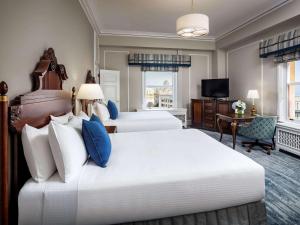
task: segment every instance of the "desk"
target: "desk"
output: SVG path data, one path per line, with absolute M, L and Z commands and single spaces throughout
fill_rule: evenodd
M 233 149 L 235 149 L 236 142 L 237 128 L 239 123 L 250 122 L 256 117 L 254 115 L 253 117 L 250 113 L 248 114 L 240 115 L 233 113 L 229 113 L 231 114 L 218 114 L 216 115 L 217 119 L 217 124 L 219 129 L 220 135 L 220 143 L 222 140 L 223 135 L 222 122 L 224 121 L 231 124 L 232 137 L 233 141 Z

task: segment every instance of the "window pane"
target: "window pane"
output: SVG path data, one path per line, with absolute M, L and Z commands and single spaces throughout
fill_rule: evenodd
M 167 107 L 169 108 L 174 106 L 173 79 L 173 73 L 171 72 L 145 72 L 145 101 L 146 107 Z
M 289 69 L 289 82 L 291 83 L 296 82 L 300 82 L 300 61 L 292 61 L 294 62 L 290 62 L 288 63 Z
M 296 61 L 295 64 L 295 80 L 296 82 L 300 82 L 300 61 Z
M 288 91 L 289 93 L 289 118 L 295 120 L 300 120 L 300 85 L 289 85 Z

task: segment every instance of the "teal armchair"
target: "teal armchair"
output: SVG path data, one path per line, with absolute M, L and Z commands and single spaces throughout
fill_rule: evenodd
M 241 146 L 248 147 L 247 151 L 251 153 L 251 149 L 255 146 L 259 146 L 265 150 L 266 150 L 268 155 L 270 155 L 272 150 L 276 149 L 275 148 L 275 142 L 274 137 L 276 128 L 276 124 L 278 120 L 278 116 L 258 116 L 254 118 L 250 124 L 243 125 L 239 126 L 238 131 L 238 135 L 254 140 L 255 141 L 243 141 Z M 268 140 L 269 140 L 273 141 L 270 143 L 264 142 Z

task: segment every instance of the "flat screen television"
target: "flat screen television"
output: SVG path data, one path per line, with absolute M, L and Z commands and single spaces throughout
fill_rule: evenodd
M 224 98 L 229 97 L 229 79 L 206 79 L 202 80 L 202 95 L 203 97 L 218 98 Z

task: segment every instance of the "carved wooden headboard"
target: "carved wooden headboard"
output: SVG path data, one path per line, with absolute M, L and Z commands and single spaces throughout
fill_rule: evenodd
M 11 154 L 1 154 L 1 159 L 10 172 L 10 179 L 6 175 L 1 177 L 2 184 L 4 185 L 6 191 L 1 193 L 4 200 L 3 204 L 9 208 L 11 221 L 4 219 L 7 213 L 4 209 L 2 213 L 2 224 L 17 224 L 17 213 L 18 207 L 17 202 L 19 190 L 30 177 L 29 171 L 24 157 L 20 134 L 25 123 L 37 128 L 43 127 L 48 124 L 50 120 L 50 115 L 56 116 L 65 114 L 75 109 L 75 88 L 70 91 L 62 90 L 63 83 L 68 77 L 64 65 L 58 63 L 53 49 L 51 48 L 45 51 L 32 74 L 33 87 L 32 92 L 21 95 L 12 100 L 8 109 L 8 114 L 1 113 L 1 132 L 8 137 L 8 131 L 5 131 L 5 125 L 7 122 L 10 136 L 10 150 L 8 150 L 5 141 L 1 141 L 1 152 L 10 151 Z M 7 86 L 4 82 L 0 84 L 1 96 L 5 96 L 7 90 Z M 3 112 L 7 111 L 7 104 L 0 104 L 0 111 Z M 6 92 L 2 90 L 5 85 Z

